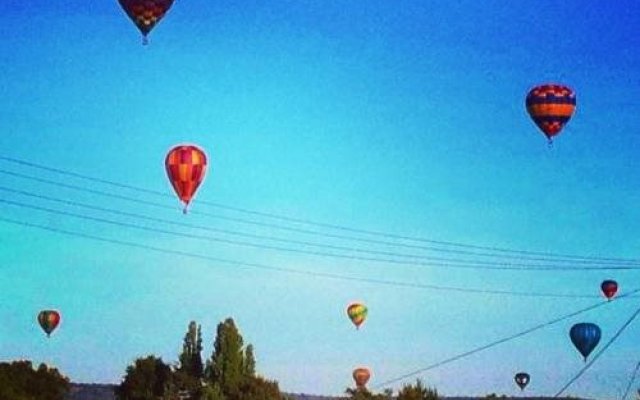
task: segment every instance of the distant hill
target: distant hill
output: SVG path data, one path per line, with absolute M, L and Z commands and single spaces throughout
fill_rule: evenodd
M 72 383 L 69 393 L 66 400 L 115 400 L 115 395 L 114 393 L 115 385 L 101 384 L 84 384 Z
M 345 400 L 345 398 L 343 397 L 334 397 L 326 396 L 314 395 L 291 393 L 285 393 L 285 395 L 289 398 L 293 400 Z
M 114 390 L 116 386 L 107 384 L 83 384 L 73 383 L 69 394 L 66 400 L 115 400 Z M 345 400 L 345 397 L 334 397 L 292 393 L 286 394 L 291 400 Z M 515 398 L 505 397 L 498 397 L 494 400 L 553 400 L 553 397 L 519 397 Z M 474 400 L 485 399 L 479 397 L 442 397 L 442 400 Z M 583 399 L 573 398 L 570 400 L 581 400 Z

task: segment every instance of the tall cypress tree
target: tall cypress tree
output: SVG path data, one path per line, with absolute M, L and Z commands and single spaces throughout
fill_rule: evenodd
M 243 340 L 232 318 L 228 318 L 217 326 L 217 334 L 214 343 L 214 350 L 209 365 L 209 380 L 215 385 L 219 385 L 224 395 L 230 398 L 237 398 L 244 379 L 245 362 L 243 348 Z
M 243 375 L 246 377 L 251 377 L 255 376 L 255 369 L 256 363 L 253 350 L 253 345 L 249 344 L 245 349 L 243 369 Z
M 180 363 L 180 371 L 195 379 L 200 380 L 203 376 L 203 365 L 201 355 L 202 349 L 201 326 L 197 325 L 195 321 L 191 321 L 189 325 L 183 341 L 183 350 L 179 357 Z

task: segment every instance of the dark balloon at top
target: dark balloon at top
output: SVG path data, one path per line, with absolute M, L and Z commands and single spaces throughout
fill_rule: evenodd
M 118 0 L 121 6 L 143 35 L 143 43 L 147 44 L 147 35 L 164 16 L 173 4 L 173 0 Z

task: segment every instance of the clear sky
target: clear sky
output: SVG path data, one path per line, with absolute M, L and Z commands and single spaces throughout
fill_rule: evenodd
M 640 119 L 640 8 L 633 0 L 443 1 L 364 0 L 288 1 L 177 0 L 146 46 L 116 1 L 1 1 L 0 8 L 0 155 L 172 194 L 163 166 L 165 154 L 175 143 L 198 143 L 209 154 L 209 172 L 187 216 L 176 199 L 156 197 L 1 161 L 0 169 L 161 203 L 176 210 L 151 207 L 1 173 L 2 199 L 168 230 L 315 251 L 329 250 L 146 222 L 20 195 L 15 189 L 153 217 L 260 235 L 371 250 L 454 258 L 463 256 L 341 240 L 213 218 L 204 213 L 341 234 L 347 233 L 213 208 L 203 201 L 363 229 L 476 245 L 589 256 L 639 258 Z M 0 222 L 0 361 L 23 358 L 54 363 L 75 382 L 119 382 L 128 363 L 149 352 L 175 362 L 189 320 L 202 323 L 208 358 L 216 324 L 231 315 L 247 341 L 255 345 L 259 372 L 278 381 L 284 391 L 339 395 L 351 384 L 351 369 L 362 364 L 372 368 L 372 386 L 597 302 L 602 279 L 617 278 L 622 292 L 640 287 L 638 271 L 514 271 L 464 270 L 345 259 L 180 238 L 0 203 L 0 216 L 30 223 L 242 262 L 376 279 L 481 289 L 579 294 L 595 298 L 534 298 L 413 289 L 276 272 L 152 252 Z M 573 322 L 597 322 L 604 332 L 601 347 L 639 306 L 638 298 L 620 301 L 418 376 L 446 395 L 517 394 L 512 375 L 522 369 L 532 374 L 529 395 L 552 395 L 584 365 L 566 334 Z M 640 321 L 635 321 L 567 394 L 601 398 L 619 398 L 638 360 Z M 551 148 L 525 111 L 524 98 L 531 86 L 548 81 L 565 83 L 577 91 L 577 111 Z M 48 341 L 34 320 L 42 308 L 59 308 L 64 320 Z M 369 320 L 356 332 L 343 311 L 350 300 L 363 300 L 369 306 Z

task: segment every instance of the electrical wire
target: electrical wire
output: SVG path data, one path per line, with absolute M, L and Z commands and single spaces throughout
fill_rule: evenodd
M 382 237 L 398 240 L 405 240 L 409 241 L 477 250 L 505 253 L 503 257 L 509 254 L 523 256 L 539 256 L 604 262 L 627 263 L 640 263 L 640 260 L 608 257 L 592 257 L 544 252 L 520 250 L 489 246 L 483 246 L 471 244 L 436 240 L 355 228 L 334 224 L 330 224 L 258 211 L 200 200 L 199 203 L 210 206 L 256 216 L 265 217 L 290 222 L 360 234 Z M 78 173 L 1 155 L 0 160 L 16 164 L 47 171 L 76 178 L 127 189 L 156 196 L 169 197 L 166 193 L 112 181 Z M 317 231 L 297 229 L 299 232 L 351 240 L 359 239 L 342 235 L 331 235 Z M 405 244 L 375 241 L 380 244 L 392 245 L 413 248 L 426 248 L 423 246 L 417 246 Z M 289 230 L 293 228 L 261 223 L 272 228 Z M 235 219 L 237 222 L 257 224 L 256 221 L 251 221 Z M 462 250 L 448 249 L 453 252 Z M 438 250 L 443 252 L 447 249 Z
M 632 315 L 621 327 L 616 333 L 596 355 L 572 378 L 554 395 L 555 398 L 560 397 L 559 396 L 589 369 L 608 348 L 611 344 L 612 345 L 623 332 L 640 313 L 640 308 L 638 308 Z
M 428 256 L 416 254 L 405 254 L 401 253 L 366 249 L 317 243 L 308 241 L 290 239 L 223 229 L 202 225 L 189 223 L 179 222 L 167 219 L 154 217 L 102 207 L 76 201 L 62 199 L 54 197 L 16 189 L 0 186 L 0 191 L 57 203 L 126 217 L 133 218 L 170 225 L 202 230 L 229 235 L 245 237 L 254 239 L 275 241 L 284 243 L 329 249 L 333 250 L 378 255 L 393 257 L 439 261 L 458 263 L 470 263 L 474 265 L 479 263 L 483 265 L 495 265 L 500 262 L 484 262 L 480 261 Z M 602 264 L 589 261 L 579 261 L 574 264 L 595 265 L 600 265 Z M 505 265 L 520 265 L 527 266 L 532 264 L 519 264 L 509 263 Z
M 90 221 L 150 232 L 193 239 L 261 249 L 280 251 L 324 257 L 338 258 L 351 260 L 393 264 L 409 266 L 445 268 L 451 269 L 493 270 L 500 271 L 556 271 L 603 271 L 638 270 L 640 267 L 630 266 L 614 266 L 586 267 L 559 265 L 538 265 L 511 263 L 485 262 L 479 262 L 460 260 L 444 260 L 447 262 L 430 262 L 410 261 L 359 256 L 307 250 L 262 244 L 201 235 L 184 233 L 163 229 L 149 227 L 126 222 L 121 222 L 103 218 L 28 204 L 4 199 L 0 199 L 0 203 L 59 215 L 63 215 Z
M 626 399 L 631 387 L 637 376 L 638 371 L 640 368 L 640 362 L 638 362 L 634 370 L 623 395 L 621 399 L 622 400 L 626 400 Z
M 364 278 L 337 274 L 287 268 L 270 265 L 237 261 L 177 250 L 169 249 L 128 241 L 103 237 L 90 234 L 47 226 L 8 218 L 0 216 L 0 221 L 24 227 L 33 228 L 73 237 L 81 238 L 111 244 L 146 250 L 164 254 L 216 262 L 247 268 L 256 269 L 336 280 L 400 287 L 442 291 L 451 292 L 451 291 L 476 294 L 503 295 L 507 296 L 561 298 L 591 298 L 595 296 L 530 292 L 523 292 L 453 287 L 437 285 L 423 284 L 415 282 L 405 282 L 371 278 Z M 628 296 L 625 294 L 617 298 Z
M 405 379 L 445 365 L 488 349 L 521 337 L 541 329 L 555 324 L 608 304 L 609 302 L 600 302 L 579 310 L 554 319 L 544 323 L 535 326 L 507 337 L 497 340 L 485 345 L 477 347 L 471 350 L 432 364 L 423 368 L 418 369 L 398 377 L 387 380 L 375 386 L 376 390 L 382 387 Z M 640 292 L 640 289 L 636 289 L 619 296 L 611 301 L 615 301 L 623 299 L 635 293 Z

